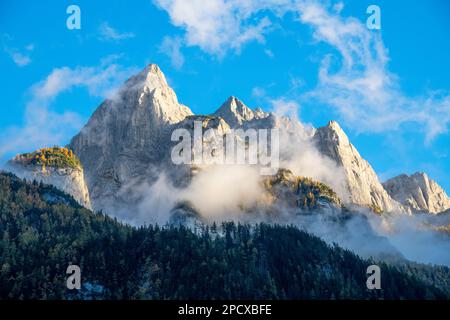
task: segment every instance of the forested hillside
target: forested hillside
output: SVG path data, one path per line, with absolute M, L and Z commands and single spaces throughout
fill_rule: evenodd
M 121 223 L 100 213 L 94 213 L 80 206 L 69 196 L 54 188 L 35 183 L 29 184 L 10 174 L 0 173 L 0 299 L 7 299 L 204 299 L 397 299 L 447 299 L 449 271 L 446 267 L 436 268 L 425 266 L 398 269 L 380 262 L 382 290 L 367 290 L 366 285 L 366 268 L 375 262 L 362 259 L 349 251 L 327 244 L 318 238 L 291 226 L 256 225 L 252 226 L 229 223 L 204 228 L 202 232 L 196 233 L 184 228 L 149 226 L 135 228 Z M 66 289 L 66 267 L 71 264 L 80 265 L 82 274 L 82 290 L 71 290 Z M 428 275 L 428 279 L 418 279 L 422 272 Z

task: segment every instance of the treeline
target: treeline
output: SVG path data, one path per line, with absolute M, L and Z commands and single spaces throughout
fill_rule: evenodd
M 55 146 L 51 148 L 43 148 L 30 153 L 25 153 L 17 156 L 11 161 L 14 163 L 19 163 L 23 165 L 36 165 L 41 166 L 44 168 L 48 167 L 63 168 L 68 168 L 79 169 L 82 167 L 78 157 L 74 154 L 72 150 L 62 147 Z
M 435 283 L 419 279 L 414 271 L 417 266 L 401 271 L 393 266 L 378 264 L 381 268 L 381 290 L 367 290 L 366 285 L 366 268 L 375 262 L 362 259 L 349 251 L 327 244 L 318 238 L 291 226 L 275 226 L 262 224 L 254 226 L 226 223 L 219 226 L 214 225 L 196 233 L 184 228 L 149 226 L 136 228 L 121 223 L 100 213 L 95 214 L 80 206 L 69 196 L 54 188 L 36 183 L 28 184 L 10 174 L 0 173 L 0 299 L 7 299 L 447 299 L 449 290 L 443 283 L 448 280 L 448 268 L 420 267 L 422 273 L 434 274 L 433 279 L 445 279 Z M 71 264 L 79 265 L 81 269 L 82 289 L 78 291 L 66 289 L 66 267 Z

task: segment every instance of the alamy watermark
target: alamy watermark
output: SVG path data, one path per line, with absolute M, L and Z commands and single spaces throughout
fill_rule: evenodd
M 366 13 L 371 15 L 366 19 L 366 25 L 368 29 L 373 30 L 380 30 L 381 28 L 381 10 L 379 6 L 377 5 L 371 5 L 367 7 Z
M 81 29 L 81 10 L 79 6 L 77 5 L 71 5 L 67 7 L 66 12 L 66 13 L 70 15 L 68 16 L 66 21 L 66 25 L 69 30 L 77 30 Z
M 366 285 L 369 290 L 377 289 L 381 289 L 381 270 L 379 266 L 377 265 L 371 265 L 367 268 L 366 273 L 371 276 L 367 277 Z
M 279 129 L 231 129 L 223 134 L 219 133 L 216 129 L 210 128 L 203 131 L 203 121 L 194 121 L 193 131 L 183 128 L 176 129 L 172 132 L 171 141 L 180 142 L 172 148 L 171 155 L 172 162 L 178 165 L 183 164 L 206 165 L 254 165 L 259 167 L 261 175 L 273 175 L 279 170 L 279 150 L 280 136 Z
M 69 265 L 66 270 L 66 274 L 67 274 L 71 275 L 67 278 L 66 283 L 66 285 L 69 290 L 75 290 L 73 289 L 80 290 L 81 288 L 81 270 L 79 266 L 77 265 Z

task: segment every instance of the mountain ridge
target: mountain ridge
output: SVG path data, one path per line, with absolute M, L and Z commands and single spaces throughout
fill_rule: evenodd
M 391 211 L 400 209 L 399 204 L 389 196 L 372 167 L 359 153 L 340 126 L 336 121 L 329 121 L 326 126 L 318 128 L 315 133 L 313 139 L 315 140 L 320 152 L 332 159 L 340 166 L 344 168 L 346 183 L 350 197 L 350 202 L 360 205 L 367 205 L 374 208 L 377 211 Z
M 132 204 L 138 202 L 135 190 L 143 184 L 152 185 L 157 179 L 161 171 L 172 169 L 178 176 L 174 179 L 184 184 L 188 184 L 193 165 L 177 170 L 169 160 L 171 142 L 169 133 L 179 127 L 191 129 L 193 121 L 200 120 L 204 129 L 212 124 L 219 136 L 224 134 L 230 129 L 265 129 L 278 128 L 285 132 L 289 143 L 284 147 L 289 148 L 289 144 L 305 141 L 312 142 L 322 156 L 329 159 L 344 172 L 343 183 L 348 197 L 341 200 L 350 204 L 370 208 L 377 213 L 393 211 L 411 213 L 402 201 L 397 201 L 396 197 L 388 192 L 369 163 L 363 158 L 336 121 L 331 121 L 325 126 L 310 130 L 297 120 L 270 112 L 264 112 L 261 108 L 251 109 L 234 96 L 230 96 L 212 115 L 204 116 L 194 115 L 190 109 L 179 102 L 175 92 L 168 84 L 164 74 L 156 64 L 149 64 L 142 71 L 128 79 L 113 98 L 105 100 L 95 111 L 87 123 L 71 141 L 68 146 L 79 157 L 84 169 L 84 177 L 87 183 L 93 208 L 108 212 L 111 207 L 116 208 L 118 204 Z M 209 118 L 212 116 L 221 119 L 217 124 Z M 207 143 L 214 145 L 215 141 L 211 140 Z
M 391 196 L 412 212 L 429 212 L 435 214 L 443 212 L 450 209 L 450 199 L 442 188 L 433 179 L 429 178 L 427 174 L 422 172 L 417 172 L 411 175 L 403 174 L 392 178 L 383 183 L 384 187 Z
M 222 117 L 230 126 L 234 128 L 242 126 L 245 123 L 254 120 L 262 119 L 266 118 L 270 115 L 264 112 L 261 108 L 253 110 L 247 106 L 240 100 L 234 96 L 230 96 L 213 114 L 214 115 Z

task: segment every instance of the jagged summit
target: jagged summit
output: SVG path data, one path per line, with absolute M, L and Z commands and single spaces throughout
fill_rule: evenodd
M 349 145 L 352 147 L 354 146 L 350 144 L 349 138 L 337 121 L 333 120 L 332 120 L 328 122 L 326 126 L 316 129 L 320 132 L 319 134 L 329 140 L 335 141 L 338 144 L 345 145 Z
M 116 97 L 111 103 L 116 107 L 128 109 L 143 108 L 149 110 L 154 118 L 153 124 L 157 125 L 160 121 L 172 124 L 181 121 L 188 115 L 192 115 L 192 111 L 187 107 L 179 103 L 176 95 L 174 91 L 168 84 L 164 74 L 156 64 L 149 64 L 140 72 L 126 81 L 124 85 L 120 88 Z
M 324 127 L 308 130 L 297 120 L 271 113 L 264 112 L 261 108 L 251 109 L 235 96 L 229 97 L 212 116 L 194 116 L 190 109 L 178 102 L 175 92 L 169 86 L 163 73 L 156 64 L 150 64 L 126 82 L 115 99 L 106 101 L 100 105 L 81 132 L 72 139 L 70 147 L 80 159 L 85 171 L 85 175 L 94 209 L 105 209 L 121 202 L 134 203 L 133 188 L 144 181 L 152 184 L 157 176 L 161 166 L 167 165 L 170 154 L 170 133 L 177 128 L 192 129 L 194 120 L 202 120 L 204 128 L 214 128 L 220 136 L 232 128 L 242 128 L 267 129 L 280 128 L 289 144 L 283 145 L 282 155 L 285 150 L 288 157 L 290 148 L 297 142 L 302 143 L 306 140 L 315 143 L 320 154 L 333 160 L 338 168 L 342 168 L 345 174 L 344 181 L 346 189 L 342 198 L 344 202 L 358 205 L 369 206 L 376 211 L 392 211 L 400 208 L 400 204 L 391 197 L 380 182 L 374 170 L 350 142 L 348 137 L 337 121 L 331 121 Z M 209 147 L 214 148 L 215 144 L 208 141 Z
M 256 118 L 264 118 L 268 117 L 269 114 L 266 112 L 260 107 L 256 107 L 253 111 L 255 115 Z
M 336 121 L 330 121 L 326 126 L 318 128 L 315 133 L 313 138 L 320 152 L 334 161 L 338 166 L 343 168 L 345 173 L 345 181 L 349 196 L 350 203 L 371 207 L 376 211 L 391 211 L 397 209 L 398 205 L 388 194 L 381 184 L 375 172 L 368 162 L 362 157 L 354 146 L 350 142 L 347 135 Z
M 246 122 L 256 119 L 266 118 L 268 115 L 267 113 L 263 112 L 261 108 L 255 109 L 257 110 L 252 110 L 248 107 L 240 100 L 234 96 L 230 96 L 214 114 L 221 117 L 232 127 L 237 127 L 241 126 Z
M 168 84 L 164 74 L 161 70 L 158 65 L 154 64 L 148 64 L 143 70 L 126 81 L 125 86 L 128 90 L 131 88 L 138 89 L 142 89 L 146 88 L 148 90 L 152 90 L 158 88 L 168 87 Z
M 450 200 L 444 190 L 433 180 L 428 177 L 428 175 L 422 172 L 417 172 L 411 175 L 402 174 L 390 179 L 383 184 L 385 188 L 392 197 L 413 212 L 417 212 L 426 211 L 432 213 L 439 213 L 449 209 L 450 207 Z
M 343 132 L 343 130 L 337 121 L 333 120 L 331 120 L 327 123 L 326 127 L 330 129 L 331 130 L 333 130 L 339 132 Z
M 152 165 L 159 163 L 166 154 L 168 143 L 167 134 L 169 127 L 182 121 L 188 116 L 193 114 L 189 108 L 179 103 L 174 90 L 168 85 L 164 75 L 156 64 L 150 64 L 138 74 L 130 78 L 122 87 L 114 99 L 104 101 L 97 109 L 78 135 L 71 140 L 70 147 L 79 158 L 85 169 L 86 178 L 95 209 L 102 208 L 101 202 L 116 196 L 121 188 L 132 181 L 141 179 L 149 176 L 146 172 Z

